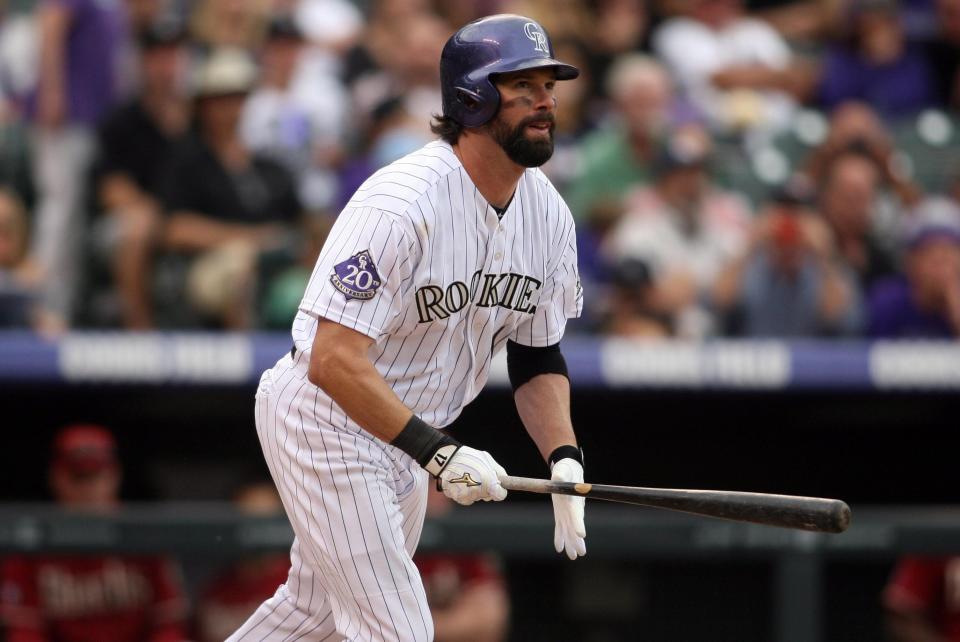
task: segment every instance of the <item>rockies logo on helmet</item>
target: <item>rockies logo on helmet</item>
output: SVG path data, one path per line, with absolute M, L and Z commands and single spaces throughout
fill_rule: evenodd
M 524 32 L 527 37 L 535 43 L 534 50 L 546 54 L 550 54 L 548 47 L 546 35 L 540 29 L 536 23 L 532 22 L 527 22 L 524 26 Z

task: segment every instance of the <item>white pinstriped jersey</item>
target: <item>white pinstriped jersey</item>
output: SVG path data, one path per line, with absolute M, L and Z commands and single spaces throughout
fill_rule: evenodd
M 436 141 L 378 171 L 359 188 L 337 220 L 321 252 L 291 330 L 298 351 L 310 352 L 319 316 L 342 324 L 374 338 L 369 358 L 402 401 L 422 419 L 440 428 L 451 423 L 485 385 L 492 357 L 510 339 L 528 346 L 547 346 L 561 341 L 567 319 L 580 316 L 582 295 L 578 274 L 574 224 L 568 208 L 544 174 L 537 169 L 526 169 L 507 209 L 500 218 L 479 192 L 447 142 Z M 317 418 L 343 421 L 343 411 L 321 392 Z

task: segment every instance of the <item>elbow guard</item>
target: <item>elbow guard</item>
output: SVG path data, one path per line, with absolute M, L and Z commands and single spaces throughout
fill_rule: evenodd
M 565 360 L 560 350 L 559 343 L 544 347 L 535 347 L 525 346 L 512 341 L 507 341 L 507 357 L 508 373 L 512 388 L 515 391 L 531 379 L 541 374 L 559 374 L 569 379 L 568 371 Z

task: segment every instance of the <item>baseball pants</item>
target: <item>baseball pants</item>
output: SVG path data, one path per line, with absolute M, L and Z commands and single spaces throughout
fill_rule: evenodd
M 428 474 L 405 453 L 371 436 L 345 417 L 306 377 L 306 366 L 287 355 L 262 376 L 256 396 L 256 426 L 264 455 L 295 533 L 288 580 L 250 618 L 227 642 L 336 641 L 417 642 L 433 640 L 433 624 L 421 579 L 412 558 L 424 524 Z

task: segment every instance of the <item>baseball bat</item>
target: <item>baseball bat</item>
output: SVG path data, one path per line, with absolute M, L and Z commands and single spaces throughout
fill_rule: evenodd
M 724 519 L 818 532 L 837 533 L 843 532 L 849 526 L 851 515 L 849 506 L 842 500 L 810 497 L 731 491 L 652 488 L 565 482 L 510 476 L 500 477 L 501 484 L 506 490 L 539 493 L 556 493 L 659 508 Z

